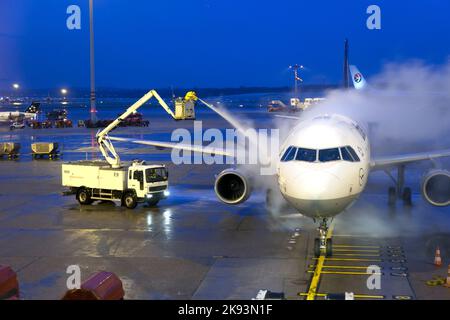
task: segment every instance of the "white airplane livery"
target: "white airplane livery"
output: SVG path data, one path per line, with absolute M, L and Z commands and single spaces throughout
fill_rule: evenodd
M 346 209 L 362 192 L 367 182 L 367 174 L 370 169 L 370 151 L 368 138 L 360 126 L 349 119 L 341 116 L 321 116 L 308 121 L 302 122 L 294 129 L 282 146 L 282 153 L 278 167 L 278 180 L 280 191 L 287 201 L 304 214 L 313 218 L 321 217 L 325 218 L 332 217 Z
M 24 111 L 6 111 L 0 112 L 0 122 L 20 121 L 25 120 L 30 120 L 35 119 L 37 114 L 39 111 L 40 107 L 40 103 L 36 102 L 34 102 Z
M 450 149 L 436 152 L 427 152 L 379 158 L 372 158 L 369 139 L 364 128 L 359 124 L 348 117 L 324 114 L 316 117 L 300 121 L 292 130 L 281 146 L 278 159 L 271 159 L 277 162 L 277 177 L 279 190 L 286 201 L 303 215 L 311 218 L 320 223 L 320 237 L 315 240 L 315 255 L 319 255 L 324 251 L 327 256 L 332 256 L 332 240 L 326 238 L 330 220 L 351 206 L 365 189 L 369 173 L 374 170 L 399 169 L 395 187 L 389 187 L 389 205 L 395 204 L 398 198 L 403 199 L 405 205 L 411 205 L 411 189 L 404 186 L 405 165 L 414 162 L 450 156 Z M 222 202 L 232 205 L 240 204 L 248 199 L 253 189 L 252 179 L 238 169 L 226 169 L 216 177 L 214 188 L 217 196 Z M 421 188 L 424 198 L 431 204 L 437 206 L 448 206 L 450 202 L 450 171 L 434 168 L 425 174 Z M 167 142 L 136 140 L 109 136 L 109 140 L 124 141 L 166 148 L 173 148 L 213 154 L 227 154 L 216 149 L 201 148 Z M 289 119 L 295 118 L 289 115 Z M 232 124 L 237 128 L 236 123 Z

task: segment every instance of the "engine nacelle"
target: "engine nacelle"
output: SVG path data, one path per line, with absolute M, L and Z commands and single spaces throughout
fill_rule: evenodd
M 421 188 L 422 194 L 427 201 L 431 204 L 435 206 L 446 206 L 450 205 L 450 172 L 445 170 L 431 170 L 425 175 L 423 179 Z
M 249 178 L 239 171 L 234 169 L 226 169 L 219 174 L 216 178 L 215 183 L 215 192 L 218 198 L 224 203 L 232 205 L 236 205 L 245 202 L 250 196 L 252 187 Z

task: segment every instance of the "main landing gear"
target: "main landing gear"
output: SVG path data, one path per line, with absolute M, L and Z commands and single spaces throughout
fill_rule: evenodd
M 396 186 L 388 188 L 388 202 L 389 206 L 394 206 L 399 198 L 402 200 L 405 206 L 412 206 L 412 193 L 411 188 L 404 186 L 405 182 L 405 165 L 399 165 L 397 171 L 397 179 L 395 179 L 390 171 L 385 171 L 388 176 L 392 179 Z
M 320 256 L 322 252 L 324 252 L 326 257 L 331 257 L 332 255 L 332 239 L 327 239 L 328 227 L 328 220 L 327 218 L 323 218 L 323 219 L 320 223 L 318 230 L 320 234 L 320 238 L 316 238 L 314 242 L 314 254 L 317 258 L 318 257 Z

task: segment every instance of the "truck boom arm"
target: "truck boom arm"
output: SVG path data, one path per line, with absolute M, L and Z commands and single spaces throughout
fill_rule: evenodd
M 115 149 L 113 145 L 108 137 L 108 133 L 115 128 L 130 115 L 137 111 L 138 109 L 153 97 L 157 99 L 160 105 L 175 119 L 175 115 L 165 102 L 159 95 L 155 90 L 151 90 L 131 106 L 121 115 L 104 129 L 98 132 L 96 136 L 100 151 L 108 163 L 114 168 L 120 167 L 120 158 Z

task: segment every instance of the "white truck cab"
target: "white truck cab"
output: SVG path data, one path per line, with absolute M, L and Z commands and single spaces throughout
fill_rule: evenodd
M 63 194 L 75 194 L 79 203 L 83 205 L 88 205 L 97 200 L 120 201 L 121 205 L 125 206 L 130 209 L 134 209 L 139 202 L 145 202 L 151 205 L 155 205 L 162 199 L 169 197 L 168 184 L 168 171 L 164 165 L 146 165 L 144 161 L 138 162 L 134 162 L 130 165 L 124 165 L 118 168 L 112 168 L 106 161 L 76 161 L 62 164 L 62 185 L 70 189 Z
M 149 165 L 133 163 L 133 165 L 128 168 L 128 189 L 132 189 L 136 191 L 137 199 L 142 199 L 151 204 L 156 204 L 161 199 L 169 195 L 168 188 L 168 172 L 165 166 L 157 165 Z

